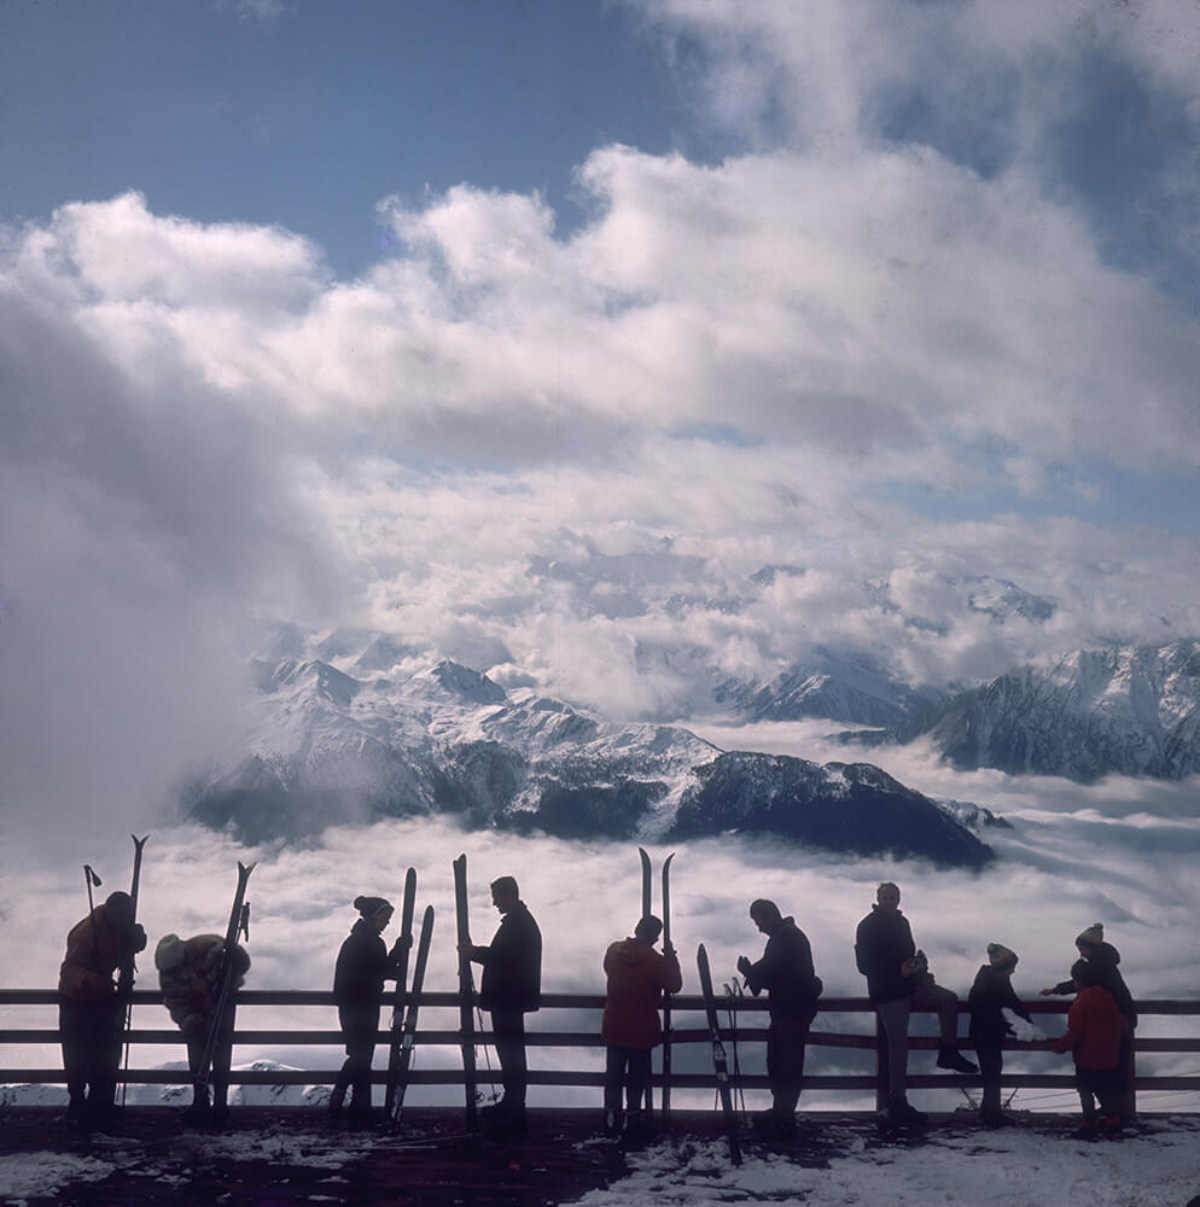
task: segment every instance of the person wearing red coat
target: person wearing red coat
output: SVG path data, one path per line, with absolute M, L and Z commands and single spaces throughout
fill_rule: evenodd
M 1120 1101 L 1121 1073 L 1119 1066 L 1123 1021 L 1116 999 L 1110 990 L 1099 984 L 1099 972 L 1087 960 L 1080 960 L 1070 969 L 1078 993 L 1069 1010 L 1067 1032 L 1054 1045 L 1055 1051 L 1074 1055 L 1077 1088 L 1081 1102 L 1084 1124 L 1077 1134 L 1078 1138 L 1093 1139 L 1099 1134 L 1096 1102 L 1098 1098 L 1106 1127 L 1112 1130 L 1121 1127 Z
M 667 946 L 662 954 L 653 949 L 662 930 L 662 921 L 650 914 L 638 921 L 633 937 L 610 944 L 602 965 L 607 976 L 607 993 L 600 1033 L 607 1046 L 604 1100 L 606 1134 L 617 1135 L 622 1131 L 621 1094 L 624 1085 L 628 1115 L 624 1123 L 627 1137 L 635 1140 L 644 1130 L 642 1102 L 650 1077 L 652 1051 L 662 1040 L 662 1028 L 658 1010 L 663 993 L 678 993 L 682 987 L 682 973 L 674 948 Z

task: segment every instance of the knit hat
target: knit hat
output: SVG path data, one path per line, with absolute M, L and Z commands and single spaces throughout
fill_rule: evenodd
M 1077 946 L 1082 945 L 1092 947 L 1099 947 L 1104 942 L 1104 929 L 1102 923 L 1096 922 L 1079 934 L 1075 941 Z
M 992 942 L 988 944 L 987 951 L 989 962 L 992 967 L 1001 970 L 1015 967 L 1018 962 L 1018 955 L 1010 949 L 1001 944 Z
M 171 971 L 183 962 L 185 955 L 185 946 L 183 940 L 177 935 L 172 933 L 163 936 L 159 941 L 155 949 L 154 962 L 156 968 L 161 972 Z
M 356 898 L 353 903 L 354 906 L 364 918 L 368 918 L 384 909 L 394 912 L 391 903 L 382 897 L 363 895 Z

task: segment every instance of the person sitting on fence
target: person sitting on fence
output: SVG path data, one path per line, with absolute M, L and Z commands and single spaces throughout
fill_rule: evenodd
M 1094 1140 L 1100 1135 L 1096 1104 L 1098 1098 L 1105 1128 L 1111 1133 L 1121 1128 L 1119 1063 L 1122 1020 L 1114 995 L 1100 983 L 1100 971 L 1087 960 L 1079 960 L 1072 967 L 1071 972 L 1077 995 L 1068 1012 L 1066 1034 L 1054 1044 L 1054 1050 L 1060 1053 L 1070 1052 L 1074 1055 L 1076 1084 L 1081 1102 L 1083 1123 L 1075 1138 Z
M 82 1125 L 109 1123 L 116 1112 L 114 1098 L 120 1063 L 124 1017 L 113 974 L 126 956 L 145 949 L 147 940 L 143 927 L 134 921 L 134 905 L 129 893 L 116 891 L 69 930 L 59 981 L 59 1028 L 69 1099 L 67 1121 Z
M 1113 995 L 1123 1020 L 1118 1076 L 1122 1120 L 1127 1122 L 1133 1117 L 1133 1096 L 1131 1083 L 1133 1039 L 1138 1020 L 1132 995 L 1119 969 L 1121 958 L 1119 951 L 1104 939 L 1103 923 L 1095 922 L 1076 937 L 1075 944 L 1080 957 L 1093 967 L 1099 984 Z M 1072 978 L 1041 990 L 1041 996 L 1070 994 L 1076 990 Z
M 216 934 L 201 934 L 185 941 L 175 934 L 167 934 L 158 942 L 154 959 L 164 1003 L 186 1041 L 189 1069 L 193 1078 L 193 1101 L 183 1117 L 188 1124 L 222 1126 L 228 1121 L 228 1090 L 237 1002 L 231 992 L 218 1025 L 210 1073 L 213 1091 L 211 1105 L 207 1083 L 200 1087 L 197 1080 L 212 1029 L 220 986 L 224 938 Z M 235 947 L 232 989 L 240 988 L 250 967 L 250 955 L 239 945 Z
M 990 943 L 987 947 L 988 962 L 979 968 L 968 998 L 971 1015 L 969 1034 L 975 1045 L 982 1081 L 981 1121 L 988 1126 L 1003 1126 L 1010 1121 L 1001 1108 L 1001 1077 L 1003 1066 L 1003 1049 L 1006 1039 L 1014 1033 L 1003 1011 L 1010 1010 L 1027 1021 L 1031 1021 L 1030 1013 L 1017 996 L 1012 985 L 1012 976 L 1018 962 L 1017 953 L 998 943 Z
M 389 952 L 381 936 L 393 916 L 393 906 L 385 898 L 365 895 L 356 898 L 353 904 L 360 914 L 342 945 L 336 963 L 333 991 L 347 1056 L 333 1087 L 329 1105 L 330 1119 L 337 1120 L 340 1116 L 347 1089 L 352 1088 L 348 1117 L 352 1127 L 370 1126 L 373 1122 L 371 1080 L 371 1070 L 385 979 L 396 979 L 401 955 L 412 943 L 411 935 L 399 936 Z
M 936 1065 L 964 1074 L 977 1074 L 979 1069 L 956 1050 L 958 999 L 953 992 L 935 984 L 923 952 L 916 949 L 909 923 L 899 910 L 900 890 L 893 882 L 879 884 L 876 903 L 857 928 L 855 949 L 857 968 L 867 979 L 869 997 L 878 1014 L 888 1044 L 888 1119 L 897 1124 L 922 1124 L 929 1118 L 908 1103 L 906 1093 L 909 1015 L 914 1006 L 937 1010 L 941 1041 Z
M 678 993 L 682 988 L 682 975 L 676 952 L 668 945 L 661 954 L 653 949 L 664 927 L 660 919 L 650 914 L 638 920 L 633 937 L 614 942 L 606 950 L 602 966 L 607 976 L 607 991 L 600 1033 L 606 1044 L 606 1065 L 604 1091 L 604 1130 L 608 1136 L 622 1135 L 621 1093 L 624 1086 L 628 1114 L 623 1123 L 626 1142 L 637 1143 L 644 1139 L 646 1131 L 642 1109 L 644 1095 L 650 1081 L 652 1049 L 662 1041 L 662 1028 L 658 1010 L 663 993 Z
M 772 900 L 758 899 L 749 906 L 749 914 L 761 933 L 768 936 L 764 954 L 756 964 L 744 956 L 738 957 L 737 968 L 755 997 L 765 988 L 769 994 L 769 1026 L 767 1048 L 767 1071 L 773 1106 L 755 1120 L 755 1130 L 766 1139 L 785 1139 L 796 1135 L 795 1115 L 802 1087 L 808 1031 L 817 1011 L 817 1002 L 824 985 L 815 973 L 809 941 L 790 916 L 785 918 Z

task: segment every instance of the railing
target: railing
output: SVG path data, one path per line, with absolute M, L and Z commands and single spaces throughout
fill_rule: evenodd
M 809 1035 L 809 1048 L 864 1053 L 862 1073 L 815 1073 L 804 1078 L 805 1092 L 842 1091 L 873 1095 L 878 1103 L 886 1087 L 886 1052 L 873 1010 L 866 998 L 821 998 L 819 1017 Z M 550 1030 L 544 1024 L 557 1011 L 600 1012 L 604 1001 L 601 995 L 547 993 L 526 1042 L 533 1049 L 588 1050 L 598 1055 L 591 1069 L 539 1069 L 533 1054 L 528 1078 L 531 1085 L 580 1088 L 602 1086 L 602 1042 L 597 1030 Z M 334 1008 L 330 991 L 284 990 L 242 990 L 237 997 L 240 1024 L 235 1036 L 236 1047 L 342 1047 L 338 1029 L 255 1029 L 244 1025 L 249 1013 L 260 1008 Z M 708 1064 L 709 1032 L 703 1022 L 703 1001 L 698 995 L 672 997 L 675 1064 L 670 1085 L 677 1090 L 712 1090 L 717 1082 Z M 334 1082 L 336 1067 L 232 1070 L 230 1083 L 245 1085 L 322 1085 Z M 719 1011 L 727 1021 L 729 1007 L 736 1003 L 738 1048 L 766 1043 L 765 999 L 722 998 Z M 1010 1089 L 1073 1090 L 1070 1059 L 1060 1056 L 1061 1072 L 1004 1072 L 1001 1085 Z M 1137 1035 L 1133 1057 L 1155 1054 L 1200 1054 L 1200 1030 L 1191 1037 Z M 57 1011 L 45 1010 L 55 1025 L 36 1027 L 0 1027 L 0 1047 L 58 1044 Z M 63 1084 L 62 1067 L 14 1067 L 0 1057 L 0 1083 Z M 132 1049 L 171 1047 L 181 1054 L 185 1048 L 178 1029 L 133 1026 L 127 1036 Z M 1135 1090 L 1200 1093 L 1200 1075 L 1137 1075 L 1131 1080 Z M 128 1067 L 121 1079 L 129 1084 L 183 1085 L 190 1082 L 186 1069 Z M 464 1073 L 452 1062 L 441 1067 L 415 1067 L 409 1075 L 410 1086 L 462 1086 Z M 1200 1001 L 1159 1000 L 1136 1003 L 1140 1020 L 1156 1016 L 1200 1017 Z M 53 1008 L 59 1000 L 55 990 L 0 990 L 0 1009 L 18 1007 Z M 956 1074 L 909 1074 L 909 1089 L 969 1088 L 974 1081 Z M 433 1048 L 458 1049 L 458 1030 L 423 1027 L 416 1034 L 417 1052 Z M 457 1009 L 457 994 L 431 991 L 420 996 L 421 1010 Z M 134 990 L 134 1022 L 163 1000 L 157 991 Z M 1069 1002 L 1036 1000 L 1024 1003 L 1034 1015 L 1065 1015 Z M 1007 1052 L 1050 1052 L 1051 1040 L 1009 1041 Z M 766 1075 L 742 1072 L 737 1085 L 748 1090 L 767 1088 Z M 859 1018 L 866 1024 L 862 1029 L 830 1030 L 829 1023 L 835 1017 Z M 909 1050 L 937 1049 L 937 1037 L 912 1035 Z M 498 1072 L 481 1067 L 478 1080 L 485 1084 L 499 1080 Z M 727 1042 L 735 1037 L 735 1029 L 723 1024 L 722 1033 Z M 376 1067 L 374 1081 L 382 1084 L 387 1073 Z M 378 1043 L 387 1044 L 390 1033 L 380 1030 Z M 692 1056 L 683 1060 L 680 1049 L 692 1049 Z M 699 1065 L 704 1071 L 687 1071 L 687 1064 Z M 663 1079 L 656 1072 L 652 1084 L 660 1087 Z M 482 1032 L 477 1042 L 487 1042 L 490 1033 Z

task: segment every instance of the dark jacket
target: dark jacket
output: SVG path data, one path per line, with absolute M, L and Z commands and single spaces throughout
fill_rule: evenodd
M 657 952 L 651 945 L 634 938 L 628 938 L 609 945 L 602 964 L 607 977 L 607 992 L 600 1033 L 608 1045 L 632 1049 L 649 1049 L 661 1042 L 662 1032 L 658 1009 L 663 993 L 678 993 L 682 987 L 682 975 L 677 956 Z
M 746 975 L 748 987 L 756 997 L 764 988 L 769 991 L 769 1015 L 774 1020 L 811 1020 L 816 1014 L 818 999 L 823 989 L 823 983 L 815 973 L 809 940 L 789 916 L 769 935 L 763 957 L 751 966 Z
M 540 930 L 524 902 L 518 901 L 502 918 L 500 926 L 488 947 L 475 947 L 474 959 L 483 965 L 480 994 L 480 1007 L 486 1010 L 533 1012 L 539 1010 L 542 944 Z
M 989 964 L 984 964 L 978 971 L 968 997 L 968 1004 L 971 1012 L 969 1035 L 976 1042 L 999 1047 L 1013 1031 L 1003 1012 L 1006 1008 L 1030 1022 L 1031 1015 L 1014 991 L 1010 976 L 999 972 Z
M 335 1003 L 340 1007 L 378 1006 L 382 997 L 385 979 L 397 977 L 398 957 L 394 950 L 390 952 L 375 926 L 367 918 L 359 918 L 341 948 L 337 959 L 333 988 Z
M 1112 993 L 1100 986 L 1090 986 L 1080 991 L 1068 1013 L 1068 1029 L 1062 1038 L 1055 1042 L 1054 1050 L 1060 1053 L 1069 1051 L 1073 1053 L 1075 1064 L 1081 1068 L 1091 1070 L 1109 1070 L 1118 1068 L 1122 1027 L 1122 1018 Z
M 914 994 L 926 973 L 903 976 L 900 971 L 901 964 L 915 955 L 916 949 L 909 922 L 899 910 L 888 912 L 875 905 L 872 910 L 859 924 L 856 934 L 855 955 L 858 969 L 867 979 L 869 997 L 872 1003 L 884 1003 Z
M 1113 995 L 1120 1013 L 1127 1021 L 1131 1028 L 1136 1028 L 1137 1016 L 1132 996 L 1118 968 L 1121 958 L 1119 951 L 1111 944 L 1103 942 L 1091 948 L 1086 960 L 1098 971 L 1098 983 Z M 1055 994 L 1068 994 L 1076 992 L 1073 979 L 1058 983 L 1054 988 Z
M 102 903 L 72 928 L 67 937 L 65 958 L 60 967 L 59 991 L 66 998 L 81 1002 L 105 1001 L 117 991 L 113 975 L 124 956 L 145 950 L 147 940 L 144 928 L 138 923 L 119 929 L 110 921 L 107 905 Z

